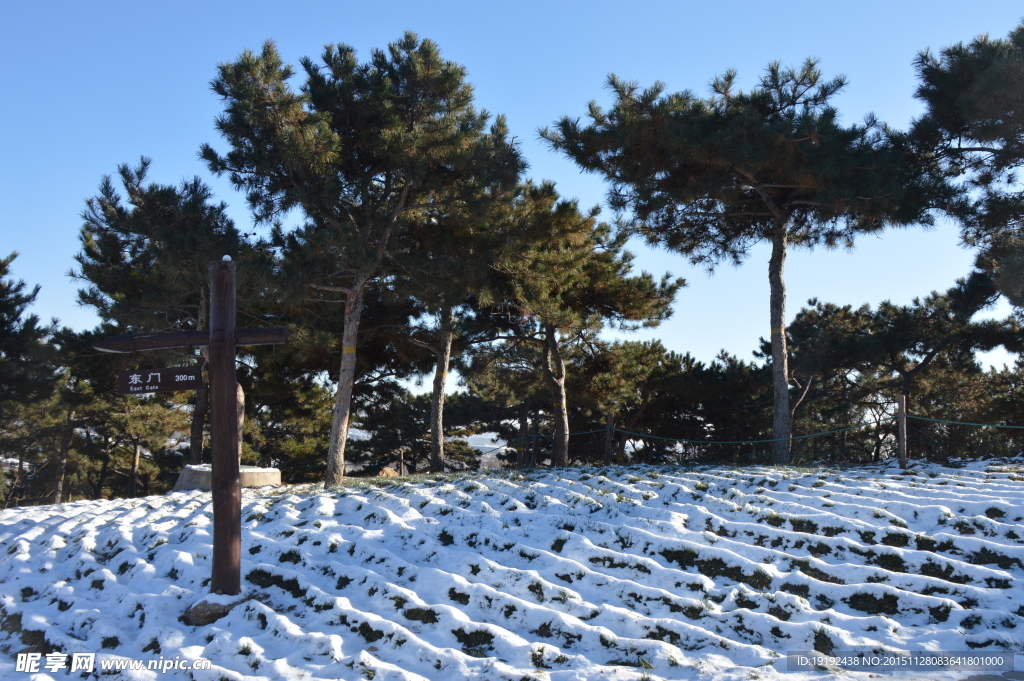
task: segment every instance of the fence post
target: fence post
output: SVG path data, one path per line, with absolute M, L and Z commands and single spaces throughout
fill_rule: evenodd
M 906 409 L 906 395 L 902 394 L 898 396 L 898 441 L 899 463 L 901 469 L 907 469 L 907 432 Z

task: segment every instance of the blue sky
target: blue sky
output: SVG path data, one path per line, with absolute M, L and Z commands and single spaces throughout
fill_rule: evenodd
M 272 38 L 290 64 L 305 56 L 318 56 L 326 43 L 348 43 L 363 56 L 412 30 L 439 43 L 445 57 L 466 66 L 480 107 L 505 116 L 529 163 L 531 178 L 555 180 L 563 196 L 578 197 L 583 207 L 602 203 L 606 188 L 598 176 L 585 175 L 538 139 L 537 130 L 564 115 L 583 116 L 588 101 L 609 102 L 604 79 L 611 72 L 644 85 L 663 80 L 670 91 L 688 89 L 706 95 L 709 79 L 731 67 L 739 71 L 741 84 L 751 86 L 769 61 L 797 64 L 810 55 L 819 58 L 824 75 L 846 74 L 850 86 L 834 101 L 847 123 L 861 120 L 869 112 L 899 128 L 919 113 L 912 60 L 921 49 L 937 49 L 984 33 L 1003 38 L 1024 16 L 1017 2 L 818 2 L 434 2 L 347 2 L 3 3 L 0 13 L 0 58 L 4 64 L 0 132 L 0 255 L 20 251 L 13 275 L 43 288 L 32 312 L 81 329 L 93 326 L 96 317 L 75 304 L 76 283 L 69 280 L 85 199 L 95 194 L 102 176 L 143 155 L 153 158 L 150 180 L 169 184 L 197 174 L 211 185 L 243 231 L 252 226 L 242 199 L 224 179 L 212 178 L 195 154 L 203 141 L 224 148 L 212 125 L 221 105 L 208 87 L 217 65 Z M 969 271 L 974 254 L 960 247 L 956 225 L 943 224 L 930 231 L 909 229 L 861 239 L 854 251 L 791 251 L 786 270 L 789 321 L 810 296 L 840 304 L 876 304 L 885 298 L 901 303 L 947 287 Z M 767 247 L 755 248 L 741 267 L 722 266 L 712 278 L 676 255 L 636 245 L 638 268 L 684 276 L 690 285 L 677 296 L 675 317 L 661 327 L 631 337 L 661 338 L 667 347 L 708 362 L 723 348 L 746 359 L 768 332 Z M 1010 310 L 1003 303 L 988 314 L 1003 316 Z M 994 353 L 989 360 L 1004 362 L 1006 353 Z

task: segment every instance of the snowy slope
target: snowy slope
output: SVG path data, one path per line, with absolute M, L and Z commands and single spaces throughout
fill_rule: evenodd
M 243 501 L 243 602 L 211 626 L 189 627 L 177 618 L 206 595 L 212 526 L 209 492 L 9 510 L 0 514 L 0 678 L 31 678 L 14 670 L 13 655 L 30 647 L 132 658 L 208 658 L 211 670 L 116 673 L 132 679 L 566 679 L 831 679 L 832 671 L 787 672 L 787 651 L 1022 651 L 1018 627 L 1024 614 L 1024 461 L 974 463 L 958 470 L 922 464 L 906 475 L 891 467 L 846 470 L 629 468 L 546 471 L 358 484 L 329 493 L 312 487 L 245 491 Z M 65 671 L 43 672 L 34 679 L 78 678 Z M 936 672 L 929 679 L 963 679 L 968 672 Z

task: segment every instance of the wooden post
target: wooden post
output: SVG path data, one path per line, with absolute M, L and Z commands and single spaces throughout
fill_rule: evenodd
M 906 395 L 902 394 L 898 396 L 898 430 L 899 464 L 901 469 L 907 469 L 907 432 L 906 409 Z
M 218 594 L 235 595 L 240 592 L 241 530 L 241 491 L 238 452 L 238 425 L 236 408 L 237 384 L 235 361 L 236 273 L 235 265 L 227 255 L 223 261 L 210 263 L 208 267 L 210 279 L 210 320 L 209 353 L 212 465 L 212 495 L 214 519 L 211 591 Z

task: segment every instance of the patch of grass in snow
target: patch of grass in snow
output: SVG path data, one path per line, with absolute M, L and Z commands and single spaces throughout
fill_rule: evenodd
M 906 533 L 898 532 L 888 532 L 882 536 L 880 542 L 885 545 L 897 547 L 905 547 L 909 545 L 910 535 Z
M 611 556 L 593 556 L 588 559 L 591 564 L 600 565 L 607 568 L 617 568 L 615 569 L 630 568 L 645 574 L 650 574 L 651 570 L 645 566 L 639 563 L 633 564 L 626 562 L 617 561 Z
M 16 635 L 28 649 L 20 652 L 32 652 L 45 653 L 60 649 L 48 642 L 43 631 L 22 628 L 22 613 L 17 613 L 10 615 L 0 606 L 0 631 Z M 5 652 L 9 652 L 5 646 Z
M 879 567 L 890 572 L 895 572 L 906 573 L 907 569 L 906 562 L 899 554 L 887 552 L 883 552 L 874 556 L 872 562 Z
M 448 590 L 448 596 L 451 600 L 459 603 L 463 605 L 468 605 L 470 600 L 469 594 L 459 592 L 453 587 Z
M 437 614 L 434 610 L 427 608 L 411 608 L 404 611 L 403 614 L 407 619 L 421 622 L 425 624 L 432 624 L 439 621 Z
M 479 630 L 471 632 L 467 632 L 462 628 L 452 630 L 452 633 L 464 648 L 475 649 L 491 648 L 495 636 L 487 630 Z
M 301 588 L 296 577 L 286 579 L 280 575 L 275 574 L 262 569 L 257 568 L 249 572 L 246 576 L 246 580 L 262 588 L 266 588 L 270 586 L 276 586 L 289 593 L 296 598 L 301 598 L 305 596 L 307 589 Z
M 373 629 L 365 620 L 358 627 L 357 632 L 369 643 L 373 643 L 383 638 L 385 634 L 382 630 Z
M 843 599 L 852 609 L 872 615 L 882 614 L 891 615 L 899 614 L 899 607 L 898 597 L 894 594 L 885 594 L 879 597 L 869 593 L 861 592 L 857 592 L 848 598 Z
M 545 596 L 542 584 L 538 581 L 533 581 L 527 588 L 537 599 L 542 604 L 545 600 Z
M 835 648 L 835 644 L 824 628 L 816 628 L 814 632 L 814 644 L 813 649 L 825 655 L 830 655 Z
M 789 521 L 794 531 L 802 533 L 815 534 L 818 529 L 818 524 L 811 520 L 802 518 L 789 517 Z

